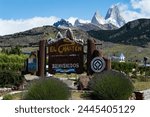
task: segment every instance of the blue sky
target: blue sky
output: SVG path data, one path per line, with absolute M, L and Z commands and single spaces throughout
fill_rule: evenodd
M 96 10 L 100 10 L 99 11 L 103 17 L 106 13 L 108 9 L 111 5 L 119 3 L 123 3 L 128 4 L 129 2 L 129 0 L 0 0 L 0 18 L 3 19 L 25 19 L 35 17 L 45 17 L 54 16 L 62 18 L 68 18 L 72 16 L 84 19 L 90 19 Z
M 104 18 L 106 14 L 108 9 L 113 5 L 117 4 L 120 10 L 120 15 L 124 18 L 126 22 L 141 18 L 150 18 L 150 0 L 0 0 L 0 36 L 3 35 L 11 34 L 31 29 L 31 28 L 38 27 L 45 25 L 51 25 L 62 18 L 68 21 L 73 24 L 76 19 L 80 19 L 78 20 L 83 23 L 88 22 L 90 22 L 95 12 L 98 10 L 100 14 L 101 14 Z

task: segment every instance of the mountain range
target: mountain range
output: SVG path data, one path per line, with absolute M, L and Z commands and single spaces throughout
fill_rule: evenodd
M 105 18 L 101 16 L 99 12 L 97 11 L 95 12 L 93 17 L 92 18 L 90 23 L 81 23 L 77 18 L 74 24 L 75 25 L 71 25 L 68 21 L 66 21 L 63 19 L 62 19 L 59 21 L 53 24 L 53 26 L 58 27 L 63 27 L 61 28 L 70 27 L 76 27 L 85 31 L 96 30 L 112 30 L 117 29 L 124 25 L 126 23 L 122 16 L 121 15 L 119 9 L 117 5 L 112 6 L 111 8 L 109 8 L 105 17 Z

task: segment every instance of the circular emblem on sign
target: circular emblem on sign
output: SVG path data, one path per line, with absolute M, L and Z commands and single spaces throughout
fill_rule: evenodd
M 95 72 L 99 72 L 103 71 L 106 65 L 106 64 L 103 58 L 101 57 L 97 57 L 93 58 L 93 60 L 91 62 L 91 69 Z

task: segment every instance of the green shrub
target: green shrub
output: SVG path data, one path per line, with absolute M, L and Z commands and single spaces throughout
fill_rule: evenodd
M 136 63 L 132 63 L 126 62 L 128 63 L 124 62 L 112 62 L 112 69 L 120 71 L 122 71 L 128 74 L 130 72 L 132 72 L 132 69 L 137 67 L 137 64 Z
M 22 52 L 20 47 L 18 46 L 14 46 L 16 47 L 11 47 L 11 49 L 6 48 L 2 48 L 2 51 L 0 52 L 7 54 L 15 54 L 20 55 Z
M 12 100 L 13 98 L 14 97 L 10 94 L 6 94 L 8 95 L 4 95 L 3 100 Z
M 138 76 L 137 75 L 137 80 L 140 82 L 147 82 L 149 80 L 144 76 L 140 76 L 142 75 Z
M 101 73 L 98 73 L 94 74 L 94 78 L 91 80 L 89 84 L 89 88 L 93 91 L 92 96 L 92 98 L 96 99 L 109 100 L 123 100 L 128 99 L 131 95 L 133 91 L 134 88 L 132 83 L 128 77 L 124 74 L 120 72 L 116 71 L 105 71 Z
M 27 56 L 23 55 L 15 55 L 13 54 L 9 55 L 1 53 L 0 54 L 0 70 L 6 70 L 19 71 L 23 69 L 25 60 L 26 60 Z
M 16 63 L 0 63 L 0 70 L 7 70 L 16 71 L 20 71 L 24 68 L 24 64 Z
M 0 87 L 19 87 L 20 85 L 20 83 L 21 85 L 23 81 L 23 77 L 19 74 L 16 72 L 8 70 L 2 70 L 4 71 L 0 71 Z
M 140 71 L 140 74 L 146 73 L 146 76 L 150 76 L 150 67 L 140 66 L 139 68 L 138 66 L 138 71 Z
M 68 88 L 66 84 L 65 84 L 61 81 L 57 79 L 51 78 L 50 79 L 46 79 L 35 81 L 37 82 L 32 83 L 24 97 L 25 100 L 64 100 L 69 98 L 70 94 L 69 88 Z

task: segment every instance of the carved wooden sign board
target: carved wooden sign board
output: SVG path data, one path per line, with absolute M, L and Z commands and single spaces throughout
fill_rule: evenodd
M 49 64 L 49 73 L 58 73 L 56 72 L 65 73 L 79 73 L 79 74 L 83 72 L 83 45 L 73 40 L 71 40 L 68 38 L 62 38 L 58 40 L 50 43 L 49 45 L 48 43 L 48 48 Z

